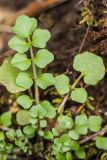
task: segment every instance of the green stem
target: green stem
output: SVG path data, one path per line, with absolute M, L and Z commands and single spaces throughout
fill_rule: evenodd
M 85 74 L 81 73 L 80 75 L 76 80 L 71 87 L 70 91 L 69 92 L 64 98 L 62 102 L 59 107 L 58 112 L 58 113 L 62 112 L 67 101 L 69 97 L 71 92 L 76 86 L 79 82 L 83 76 Z
M 31 45 L 30 48 L 30 55 L 32 62 L 32 69 L 33 73 L 34 85 L 34 91 L 36 104 L 39 104 L 39 90 L 37 84 L 36 86 L 37 73 L 35 64 L 33 62 L 34 54 L 33 53 L 33 49 Z M 31 44 L 31 41 L 29 37 L 28 40 L 29 44 Z

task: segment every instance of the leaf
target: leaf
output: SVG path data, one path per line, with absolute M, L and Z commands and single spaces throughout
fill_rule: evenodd
M 9 112 L 6 112 L 2 113 L 0 117 L 1 121 L 2 124 L 7 127 L 11 125 L 12 123 L 12 113 L 8 111 Z
M 45 89 L 50 86 L 55 84 L 55 79 L 51 73 L 43 73 L 45 74 L 41 74 L 40 77 L 39 75 L 36 81 L 36 85 L 40 87 L 41 89 Z
M 49 31 L 48 30 L 40 29 L 36 29 L 33 35 L 32 40 L 32 44 L 34 47 L 43 48 L 46 46 L 46 42 L 49 40 L 51 35 Z
M 25 40 L 15 36 L 13 38 L 9 40 L 8 44 L 10 48 L 20 53 L 24 53 L 24 52 L 28 51 L 28 50 L 30 46 Z
M 79 54 L 76 56 L 75 56 L 73 65 L 74 69 L 78 71 L 83 73 L 84 75 L 84 82 L 87 84 L 94 85 L 103 78 L 105 74 L 105 69 L 102 58 L 92 53 L 88 52 L 83 52 L 85 53 Z
M 11 65 L 10 59 L 6 59 L 3 63 L 1 67 L 0 68 L 0 83 L 6 87 L 8 91 L 12 93 L 16 93 L 22 91 L 26 90 L 25 89 L 17 85 L 15 81 L 16 81 L 16 78 L 18 74 L 20 71 L 16 68 Z
M 86 155 L 84 151 L 85 150 L 79 150 L 75 151 L 76 156 L 80 159 L 85 159 Z
M 57 120 L 58 124 L 58 127 L 63 130 L 66 129 L 71 129 L 73 125 L 73 121 L 71 117 L 64 115 L 60 115 Z
M 15 136 L 15 130 L 14 129 L 10 129 L 10 130 L 6 132 L 7 139 L 8 137 L 10 140 L 14 140 Z
M 44 134 L 44 138 L 49 140 L 53 139 L 53 135 L 51 131 L 45 131 Z
M 0 133 L 0 141 L 3 141 L 5 138 L 5 136 L 3 132 L 1 130 Z
M 24 88 L 24 89 L 28 89 L 32 86 L 33 82 L 33 81 L 29 74 L 25 72 L 20 72 L 17 77 L 16 80 L 16 84 Z
M 44 118 L 44 120 L 40 120 L 40 126 L 41 128 L 45 128 L 47 126 L 47 122 Z
M 19 110 L 16 115 L 16 120 L 18 124 L 24 126 L 22 125 L 26 125 L 30 123 L 30 117 L 31 119 L 30 113 L 26 110 Z
M 107 150 L 107 137 L 103 137 L 99 136 L 96 138 L 96 146 L 97 148 Z
M 55 108 L 51 105 L 51 103 L 45 100 L 42 102 L 41 103 L 41 104 L 43 108 L 43 110 L 44 108 L 46 112 L 45 116 L 51 119 L 52 119 L 56 116 L 56 112 Z
M 34 63 L 40 68 L 44 68 L 50 63 L 54 60 L 54 57 L 52 53 L 45 49 L 43 49 L 39 50 L 36 54 L 36 55 L 33 60 L 34 60 Z
M 27 70 L 30 66 L 31 65 L 31 61 L 32 60 L 28 59 L 26 55 L 22 53 L 16 53 L 14 57 L 12 58 L 11 63 L 13 66 L 18 68 L 23 71 Z
M 55 79 L 55 86 L 57 90 L 59 93 L 59 94 L 63 94 L 61 95 L 68 93 L 70 88 L 69 85 L 69 78 L 63 74 L 56 76 Z
M 65 160 L 65 158 L 63 154 L 57 154 L 56 156 L 56 160 Z
M 59 134 L 59 133 L 57 128 L 52 128 L 52 132 L 55 137 L 60 135 Z
M 70 130 L 68 133 L 69 137 L 73 139 L 74 140 L 78 140 L 79 138 L 79 134 L 74 130 Z
M 28 109 L 32 106 L 32 102 L 33 103 L 31 98 L 30 97 L 26 95 L 23 95 L 17 98 L 17 103 L 23 107 L 24 109 Z
M 76 128 L 75 128 L 77 132 L 78 133 L 82 135 L 83 135 L 87 134 L 88 128 L 88 120 L 86 115 L 85 114 L 81 114 L 81 115 L 76 116 L 75 122 L 76 126 Z
M 35 133 L 35 128 L 31 127 L 33 126 L 28 125 L 23 128 L 23 133 L 27 135 L 31 135 Z
M 72 160 L 72 154 L 69 152 L 67 152 L 66 155 L 66 160 Z
M 28 16 L 22 15 L 18 17 L 16 21 L 15 25 L 12 29 L 13 32 L 20 36 L 24 38 L 26 38 L 30 37 L 34 30 L 36 29 L 37 25 L 37 20 L 34 18 L 29 18 Z
M 81 103 L 85 103 L 87 99 L 87 93 L 85 89 L 83 88 L 75 88 L 71 93 L 71 99 L 76 102 Z
M 90 116 L 88 122 L 89 129 L 93 132 L 98 132 L 101 128 L 102 120 L 100 116 L 97 116 L 93 115 L 95 116 Z
M 39 104 L 35 106 L 32 106 L 31 110 L 30 111 L 30 115 L 35 118 L 38 117 L 40 118 L 45 116 L 46 114 L 46 110 L 41 106 L 43 105 Z

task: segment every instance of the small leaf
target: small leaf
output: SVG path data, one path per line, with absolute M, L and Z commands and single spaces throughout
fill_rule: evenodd
M 10 61 L 10 59 L 6 59 L 3 63 L 1 67 L 0 68 L 0 83 L 5 86 L 10 93 L 16 93 L 22 91 L 26 90 L 25 89 L 17 85 L 15 81 L 16 81 L 16 78 L 19 72 L 20 72 L 17 68 L 13 67 Z
M 0 141 L 3 141 L 5 138 L 5 136 L 3 132 L 1 130 L 0 133 Z
M 38 133 L 40 136 L 44 136 L 44 131 L 40 130 L 39 129 Z
M 1 122 L 3 125 L 8 127 L 9 126 L 12 124 L 12 119 L 11 121 L 12 117 L 12 113 L 8 111 L 9 112 L 6 112 L 2 113 L 0 119 L 1 117 Z
M 90 116 L 88 121 L 89 129 L 93 132 L 98 132 L 101 128 L 102 120 L 100 116 Z
M 63 130 L 64 129 L 71 129 L 73 125 L 73 121 L 71 117 L 64 115 L 60 115 L 57 120 L 58 122 L 58 124 L 59 128 Z
M 37 104 L 39 105 L 33 106 L 32 107 L 30 111 L 30 115 L 35 118 L 38 117 L 40 118 L 45 116 L 46 114 L 46 112 L 45 108 L 43 108 L 41 104 Z
M 30 123 L 30 119 L 31 117 L 28 111 L 26 110 L 19 110 L 16 115 L 16 120 L 18 124 L 24 126 L 22 125 L 26 125 Z
M 60 135 L 59 134 L 59 133 L 57 128 L 52 128 L 52 132 L 55 137 Z
M 67 152 L 66 155 L 66 160 L 72 160 L 72 154 L 69 152 Z
M 42 50 L 39 50 L 34 58 L 34 63 L 40 68 L 44 68 L 50 63 L 54 60 L 54 57 L 52 53 L 45 49 L 40 49 Z
M 29 125 L 28 125 L 24 127 L 23 130 L 24 134 L 29 135 L 31 135 L 35 133 L 35 129 Z
M 8 44 L 10 48 L 20 53 L 24 53 L 24 52 L 28 51 L 28 50 L 30 46 L 25 40 L 15 36 L 14 38 L 13 36 L 13 38 L 9 40 Z
M 83 88 L 75 88 L 71 93 L 71 98 L 74 102 L 75 101 L 79 103 L 85 103 L 87 99 L 87 93 L 85 89 Z
M 10 140 L 14 140 L 15 136 L 15 130 L 14 129 L 10 129 L 10 130 L 6 132 L 7 139 L 8 137 Z
M 34 47 L 43 48 L 46 46 L 46 42 L 49 40 L 51 35 L 49 31 L 48 30 L 40 29 L 36 29 L 33 35 L 32 40 L 32 44 Z
M 45 116 L 51 119 L 52 119 L 56 116 L 56 112 L 55 108 L 51 105 L 51 103 L 45 100 L 42 102 L 41 103 L 41 104 L 43 108 L 44 110 L 45 108 L 46 114 L 45 112 Z
M 107 137 L 103 137 L 99 136 L 96 138 L 96 146 L 97 148 L 107 150 Z
M 29 60 L 26 55 L 22 53 L 16 53 L 14 57 L 12 58 L 11 63 L 14 67 L 16 67 L 23 71 L 27 70 L 30 66 L 31 64 L 30 58 Z
M 62 74 L 63 75 L 59 75 L 55 77 L 55 86 L 57 90 L 59 93 L 59 94 L 63 94 L 61 95 L 68 93 L 70 88 L 69 85 L 69 78 L 66 76 Z
M 69 137 L 73 139 L 74 140 L 78 140 L 79 138 L 79 134 L 74 130 L 70 130 L 68 133 Z
M 79 151 L 75 151 L 76 156 L 80 159 L 85 159 L 86 155 L 84 151 L 85 150 L 77 150 Z
M 45 128 L 47 125 L 47 121 L 45 120 L 40 120 L 40 126 L 41 128 Z
M 50 73 L 45 73 L 39 76 L 38 77 L 36 81 L 37 86 L 38 86 L 43 89 L 45 89 L 50 86 L 55 84 L 55 80 L 52 74 Z
M 25 109 L 29 109 L 31 107 L 32 103 L 33 103 L 31 98 L 30 97 L 26 95 L 23 95 L 17 98 L 17 103 L 23 107 Z
M 60 154 L 56 155 L 56 160 L 65 160 L 65 158 L 63 154 Z
M 103 78 L 105 74 L 105 69 L 102 58 L 92 53 L 88 52 L 84 52 L 84 53 L 76 55 L 74 59 L 74 61 L 73 65 L 74 69 L 78 71 L 83 73 L 84 75 L 84 82 L 87 84 L 94 85 Z
M 32 86 L 33 82 L 33 81 L 29 74 L 25 72 L 20 72 L 17 77 L 16 80 L 16 84 L 24 88 L 24 89 L 28 89 Z
M 49 140 L 53 139 L 53 135 L 51 131 L 45 131 L 44 134 L 44 138 Z
M 19 16 L 16 21 L 15 26 L 12 28 L 13 32 L 20 36 L 24 38 L 28 38 L 30 35 L 31 37 L 31 35 L 36 28 L 37 26 L 37 20 L 34 18 L 29 18 L 28 16 L 22 15 L 23 16 Z
M 82 135 L 85 135 L 87 133 L 88 129 L 88 120 L 86 115 L 85 114 L 81 114 L 81 115 L 76 116 L 75 122 L 76 126 L 76 128 L 75 128 L 78 133 Z

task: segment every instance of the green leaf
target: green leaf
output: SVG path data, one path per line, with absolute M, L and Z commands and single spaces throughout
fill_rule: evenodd
M 68 133 L 69 137 L 73 139 L 74 140 L 78 140 L 79 138 L 79 134 L 74 130 L 70 130 Z
M 41 104 L 43 108 L 43 110 L 44 108 L 46 112 L 45 116 L 51 119 L 52 119 L 56 116 L 56 112 L 55 108 L 51 105 L 51 103 L 45 100 L 42 102 L 41 103 Z
M 43 89 L 45 89 L 50 86 L 55 84 L 55 79 L 51 73 L 43 73 L 45 74 L 41 74 L 40 77 L 39 75 L 36 81 L 36 85 Z
M 78 133 L 82 135 L 83 135 L 87 134 L 88 130 L 88 120 L 86 115 L 85 114 L 81 114 L 81 115 L 76 116 L 75 122 L 76 126 L 76 128 L 75 128 L 77 132 Z
M 31 127 L 33 126 L 28 125 L 23 128 L 23 133 L 27 135 L 31 135 L 35 133 L 35 128 Z
M 58 122 L 58 124 L 59 128 L 63 130 L 64 129 L 71 129 L 73 125 L 73 121 L 71 117 L 64 115 L 60 115 L 57 120 Z
M 22 125 L 26 125 L 30 123 L 30 117 L 31 119 L 30 113 L 26 110 L 19 110 L 16 115 L 16 120 L 18 124 L 24 126 Z
M 3 132 L 1 130 L 0 133 L 0 141 L 3 141 L 5 138 L 5 136 Z
M 71 142 L 71 149 L 75 151 L 78 150 L 79 150 L 80 147 L 78 142 L 73 140 Z
M 53 135 L 51 131 L 45 131 L 44 134 L 44 138 L 48 140 L 49 140 L 53 139 Z
M 30 111 L 30 115 L 35 118 L 37 117 L 41 118 L 42 116 L 42 118 L 46 115 L 46 111 L 45 108 L 43 108 L 41 104 L 37 104 L 39 105 L 33 106 L 32 107 Z
M 20 72 L 17 77 L 16 80 L 16 84 L 24 88 L 24 89 L 28 89 L 32 86 L 33 82 L 33 81 L 29 74 L 25 72 Z
M 63 154 L 60 154 L 56 155 L 56 160 L 65 160 L 65 158 Z
M 55 86 L 57 90 L 59 93 L 59 94 L 63 94 L 61 95 L 68 93 L 70 88 L 69 85 L 69 78 L 63 74 L 56 76 L 55 79 Z
M 57 128 L 52 128 L 52 132 L 55 137 L 60 135 L 59 134 L 59 133 Z
M 30 97 L 26 95 L 23 95 L 17 98 L 17 103 L 23 107 L 24 109 L 28 109 L 32 106 L 32 102 L 33 103 L 31 98 Z
M 96 146 L 97 148 L 107 150 L 107 137 L 103 137 L 99 136 L 96 138 Z
M 93 115 L 95 116 L 90 116 L 88 122 L 89 129 L 93 132 L 98 132 L 101 128 L 102 120 L 100 116 L 97 116 Z
M 32 60 L 28 59 L 26 55 L 22 53 L 16 53 L 14 57 L 12 58 L 11 63 L 13 66 L 18 68 L 23 71 L 27 70 L 30 66 L 31 65 L 31 61 Z
M 86 155 L 84 151 L 85 150 L 77 150 L 79 151 L 75 151 L 76 156 L 80 159 L 85 159 Z
M 34 63 L 40 68 L 44 68 L 50 63 L 54 60 L 54 57 L 52 53 L 45 49 L 42 49 L 37 52 L 35 57 L 34 58 Z
M 87 84 L 94 85 L 103 78 L 105 74 L 105 69 L 102 58 L 92 53 L 88 52 L 84 52 L 84 53 L 76 55 L 74 59 L 74 61 L 73 65 L 74 69 L 78 71 L 83 73 L 84 75 L 84 82 Z
M 13 67 L 10 61 L 10 59 L 6 59 L 3 63 L 1 67 L 0 68 L 0 83 L 6 87 L 8 91 L 12 93 L 16 93 L 22 91 L 26 90 L 25 89 L 17 85 L 15 81 L 16 81 L 16 78 L 19 72 L 20 72 L 17 68 Z
M 45 128 L 47 125 L 47 121 L 45 120 L 40 120 L 40 126 L 41 128 Z
M 8 137 L 10 140 L 14 140 L 15 136 L 15 130 L 14 129 L 10 129 L 10 130 L 6 132 L 7 139 Z
M 17 129 L 16 132 L 17 139 L 18 138 L 20 138 L 24 137 L 24 136 L 21 129 Z
M 66 155 L 66 160 L 72 160 L 72 154 L 69 152 L 67 152 Z
M 79 103 L 85 103 L 87 99 L 87 93 L 85 89 L 83 88 L 75 88 L 71 93 L 71 98 L 74 102 L 75 101 Z
M 29 18 L 28 16 L 22 15 L 18 17 L 16 21 L 15 25 L 12 29 L 13 32 L 20 36 L 24 38 L 26 38 L 30 37 L 34 30 L 36 29 L 37 25 L 37 20 L 34 18 Z
M 6 112 L 2 113 L 0 119 L 1 117 L 1 122 L 3 125 L 8 127 L 9 126 L 12 124 L 12 113 L 8 111 L 9 112 Z
M 25 40 L 15 36 L 13 38 L 9 40 L 8 44 L 10 48 L 20 53 L 24 53 L 24 52 L 28 51 L 28 50 L 30 46 Z
M 40 136 L 44 136 L 44 131 L 40 130 L 39 129 L 38 133 Z
M 41 48 L 45 48 L 46 44 L 46 43 L 50 38 L 51 35 L 49 31 L 48 30 L 40 29 L 36 29 L 33 35 L 32 40 L 32 45 L 35 47 Z

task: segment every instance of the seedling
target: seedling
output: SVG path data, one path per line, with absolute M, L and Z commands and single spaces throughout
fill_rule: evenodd
M 30 18 L 24 15 L 17 18 L 16 23 L 12 30 L 16 34 L 8 43 L 10 48 L 16 51 L 15 55 L 11 58 L 5 59 L 0 69 L 0 81 L 7 89 L 11 93 L 15 94 L 20 92 L 20 96 L 17 97 L 17 103 L 20 107 L 16 114 L 16 118 L 13 122 L 13 116 L 11 112 L 6 112 L 1 115 L 1 125 L 6 126 L 5 130 L 0 132 L 0 152 L 7 155 L 12 153 L 17 150 L 22 151 L 28 155 L 34 154 L 34 151 L 37 155 L 42 154 L 46 159 L 59 160 L 71 160 L 76 158 L 79 159 L 85 159 L 86 154 L 84 148 L 80 147 L 79 140 L 81 138 L 89 132 L 97 132 L 101 129 L 102 121 L 100 116 L 93 115 L 89 117 L 85 114 L 86 113 L 78 115 L 74 118 L 69 113 L 63 112 L 66 102 L 68 98 L 78 103 L 85 104 L 88 99 L 88 94 L 85 88 L 81 88 L 77 87 L 81 79 L 86 84 L 91 85 L 95 85 L 101 80 L 102 80 L 105 74 L 105 69 L 102 58 L 92 53 L 88 52 L 81 53 L 76 55 L 73 63 L 73 67 L 79 74 L 78 78 L 72 83 L 67 75 L 63 74 L 58 75 L 50 73 L 44 73 L 44 68 L 54 60 L 54 56 L 49 50 L 45 49 L 47 41 L 48 41 L 51 35 L 49 31 L 44 29 L 37 29 L 37 20 L 33 18 Z M 65 98 L 59 106 L 59 108 L 55 108 L 52 103 L 45 99 L 41 101 L 40 94 L 40 89 L 44 91 L 50 86 L 55 87 L 56 92 Z M 98 137 L 96 142 L 96 146 L 101 149 L 107 149 L 107 148 L 103 142 L 100 146 L 100 142 L 104 138 Z M 23 91 L 27 91 L 28 90 L 30 94 L 28 95 Z M 45 148 L 44 138 L 47 143 Z M 34 139 L 34 143 L 32 144 L 31 139 Z M 14 122 L 16 125 L 14 130 Z M 107 141 L 105 137 L 103 141 Z

